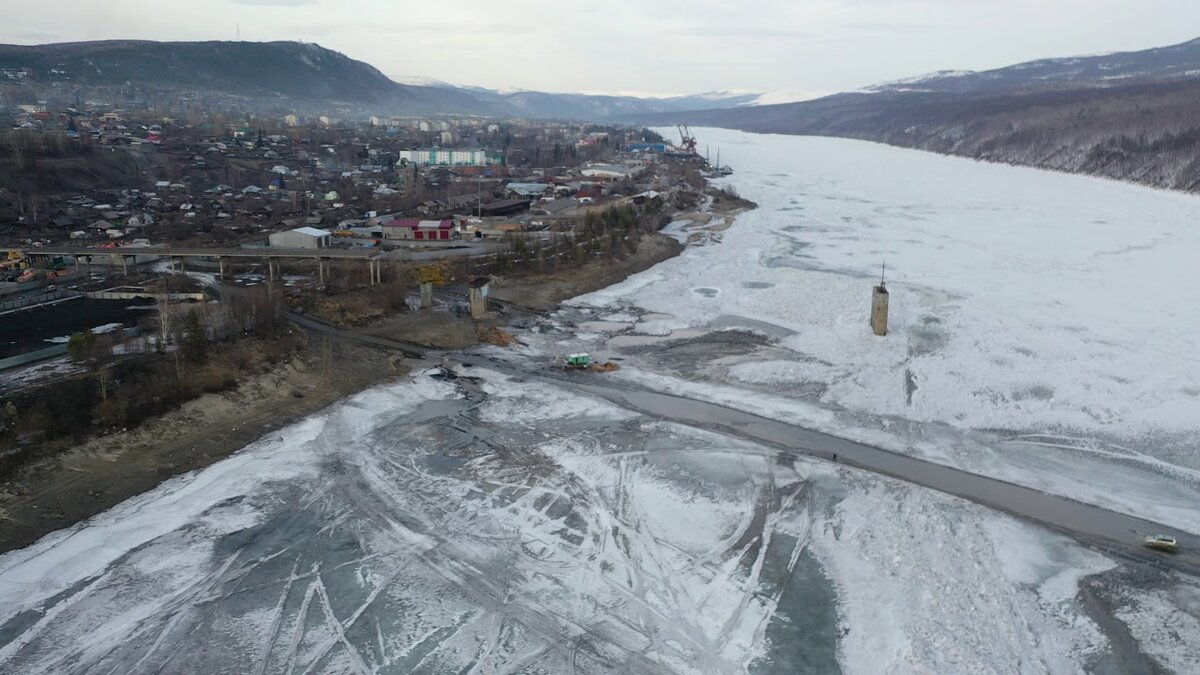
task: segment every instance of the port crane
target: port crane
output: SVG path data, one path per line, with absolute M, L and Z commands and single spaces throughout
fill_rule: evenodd
M 688 125 L 676 125 L 681 137 L 681 143 L 680 147 L 685 153 L 692 154 L 697 154 L 696 150 L 697 146 L 697 138 L 692 134 Z

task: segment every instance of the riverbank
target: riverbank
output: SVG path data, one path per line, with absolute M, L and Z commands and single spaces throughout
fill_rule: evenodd
M 64 453 L 34 462 L 0 484 L 0 552 L 23 548 L 49 533 L 83 521 L 174 476 L 208 466 L 238 451 L 265 433 L 312 414 L 340 399 L 408 371 L 402 366 L 394 366 L 383 351 L 310 339 L 307 348 L 272 370 L 249 377 L 229 392 L 204 395 L 132 429 L 95 437 Z
M 703 243 L 701 233 L 716 233 L 728 228 L 737 216 L 755 207 L 753 203 L 710 187 L 706 189 L 706 201 L 694 211 L 677 212 L 663 231 L 643 234 L 634 253 L 622 259 L 595 260 L 580 268 L 557 273 L 520 275 L 510 278 L 500 278 L 492 285 L 491 298 L 532 310 L 549 311 L 566 300 L 609 287 L 680 254 L 690 245 Z
M 413 366 L 395 351 L 309 333 L 307 347 L 284 364 L 248 378 L 229 392 L 205 395 L 133 429 L 95 437 L 64 454 L 38 461 L 0 483 L 0 553 L 26 547 L 46 535 L 87 519 L 174 476 L 202 469 L 241 450 L 265 433 L 311 415 L 348 396 L 408 373 Z M 493 286 L 493 298 L 530 312 L 548 312 L 567 299 L 604 288 L 680 254 L 686 245 L 664 233 L 644 233 L 635 253 L 623 258 L 600 260 L 554 273 L 500 277 Z M 365 335 L 414 341 L 436 350 L 459 350 L 476 346 L 485 332 L 478 329 L 497 326 L 497 320 L 479 323 L 447 313 L 401 314 L 360 330 Z M 748 206 L 727 201 L 704 207 L 731 217 Z M 676 222 L 698 216 L 694 214 L 677 214 Z
M 501 277 L 494 282 L 490 291 L 490 298 L 534 311 L 549 311 L 566 299 L 605 288 L 677 255 L 684 250 L 685 246 L 669 236 L 659 233 L 643 234 L 636 252 L 621 260 L 592 261 L 580 268 L 556 273 L 521 275 L 509 278 Z

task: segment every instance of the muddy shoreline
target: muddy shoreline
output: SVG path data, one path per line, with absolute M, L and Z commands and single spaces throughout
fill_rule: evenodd
M 403 367 L 389 363 L 385 352 L 348 345 L 335 345 L 330 349 L 318 341 L 310 340 L 308 347 L 271 370 L 249 376 L 231 391 L 204 395 L 132 429 L 93 437 L 58 455 L 33 462 L 0 483 L 0 553 L 23 548 L 56 531 L 82 522 L 171 478 L 204 468 L 233 454 L 270 431 L 302 419 L 351 394 L 408 371 Z M 325 368 L 332 352 L 332 362 L 347 370 L 334 379 Z

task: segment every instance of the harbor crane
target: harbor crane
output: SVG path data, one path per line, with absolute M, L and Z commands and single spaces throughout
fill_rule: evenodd
M 681 137 L 681 149 L 685 152 L 691 154 L 696 154 L 697 142 L 696 137 L 692 134 L 688 125 L 676 125 Z

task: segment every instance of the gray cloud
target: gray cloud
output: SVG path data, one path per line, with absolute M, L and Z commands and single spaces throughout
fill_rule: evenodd
M 1140 49 L 1186 41 L 1200 33 L 1200 3 L 1190 0 L 738 0 L 607 0 L 585 6 L 561 0 L 511 0 L 505 3 L 484 3 L 477 0 L 337 0 L 198 0 L 156 3 L 154 12 L 146 12 L 147 0 L 57 0 L 54 12 L 27 12 L 18 0 L 0 0 L 0 42 L 32 42 L 114 39 L 195 40 L 232 39 L 239 29 L 243 40 L 309 40 L 374 65 L 386 73 L 427 76 L 454 83 L 559 91 L 638 91 L 662 94 L 723 90 L 840 91 L 943 69 L 986 69 L 1042 57 Z M 1147 16 L 1170 16 L 1171 21 L 1146 21 Z
M 65 36 L 59 33 L 52 32 L 29 31 L 18 34 L 18 36 L 22 41 L 51 42 L 57 42 L 65 40 Z
M 317 4 L 318 0 L 228 0 L 234 4 L 253 6 L 272 6 L 295 7 Z

